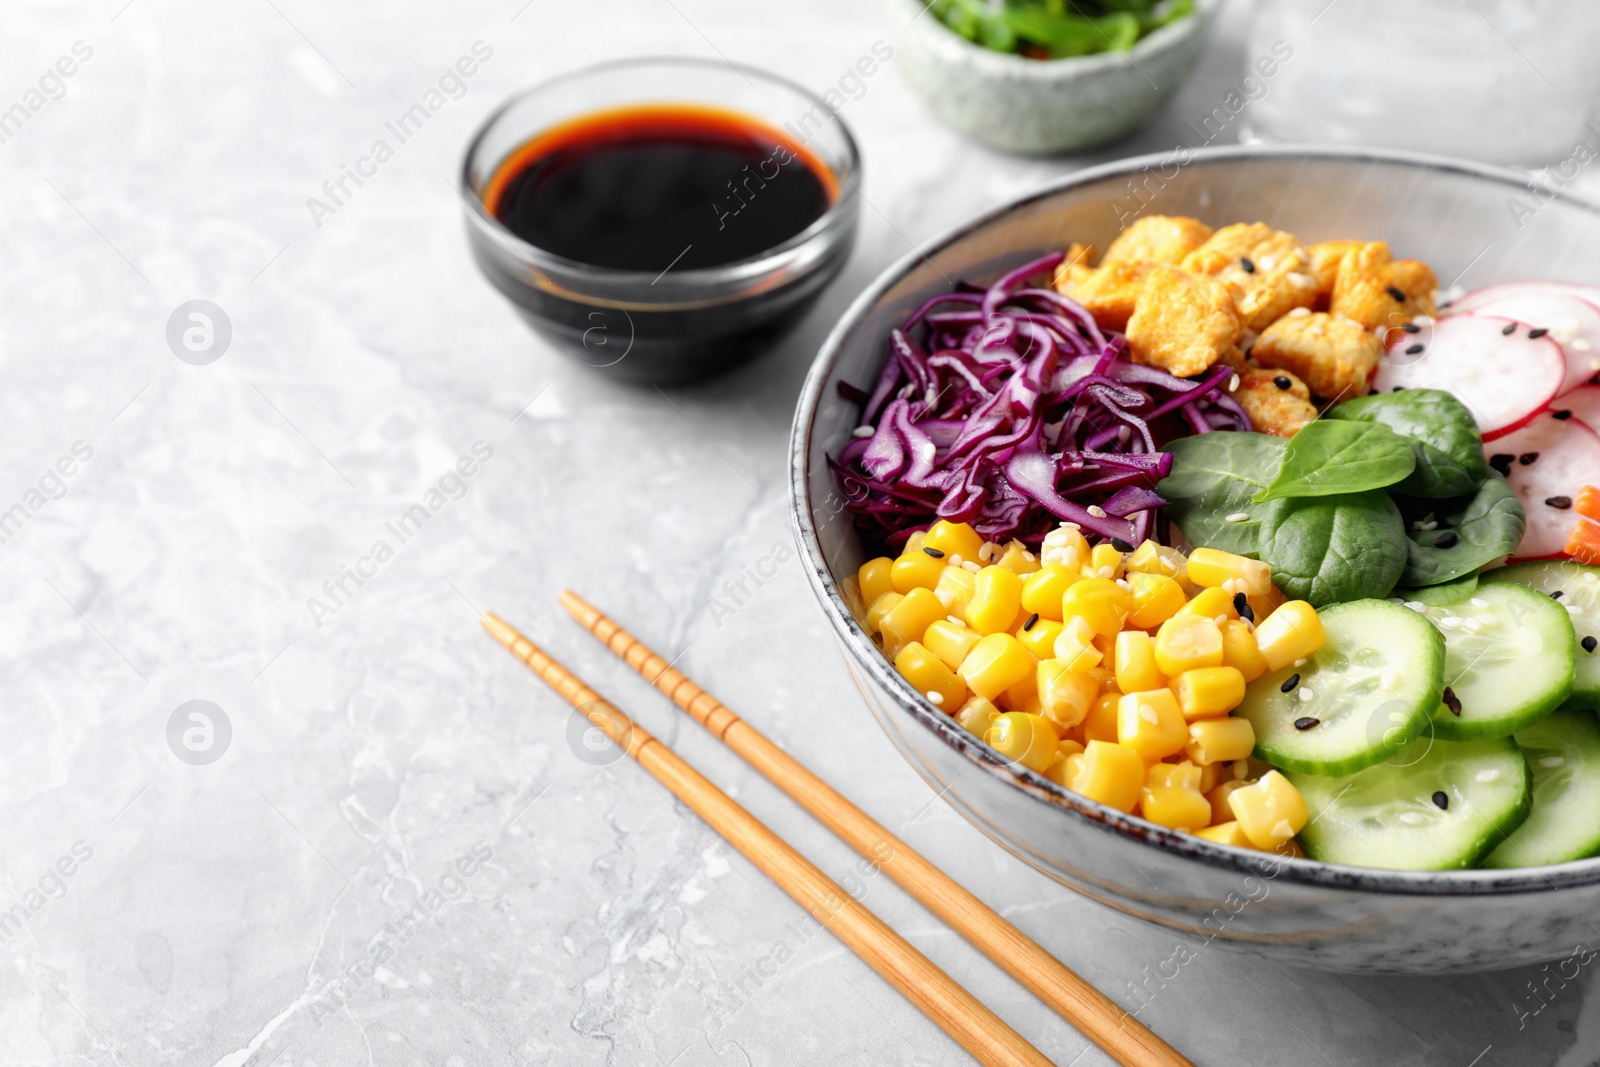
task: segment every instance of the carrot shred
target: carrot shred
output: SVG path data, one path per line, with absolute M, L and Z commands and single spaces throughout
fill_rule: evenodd
M 1595 565 L 1600 565 L 1600 525 L 1580 518 L 1575 525 L 1565 545 L 1566 554 L 1580 563 Z M 1592 487 L 1585 487 L 1586 492 Z
M 1579 491 L 1575 499 L 1574 508 L 1577 514 L 1595 522 L 1600 522 L 1600 489 L 1593 485 L 1585 485 Z

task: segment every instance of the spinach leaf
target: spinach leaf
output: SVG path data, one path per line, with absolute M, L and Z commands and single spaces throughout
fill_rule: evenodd
M 1451 498 L 1474 493 L 1489 474 L 1477 425 L 1468 409 L 1451 393 L 1430 389 L 1410 389 L 1397 393 L 1377 394 L 1345 401 L 1326 412 L 1327 419 L 1364 421 L 1382 424 L 1410 439 L 1416 460 L 1413 473 L 1392 487 L 1393 492 L 1428 498 Z
M 1170 475 L 1159 483 L 1156 490 L 1169 504 L 1167 513 L 1192 544 L 1255 557 L 1260 507 L 1252 507 L 1251 496 L 1268 485 L 1280 466 L 1285 444 L 1282 438 L 1251 432 L 1218 431 L 1174 440 L 1166 448 L 1175 457 Z M 1227 515 L 1248 515 L 1244 521 L 1227 522 Z
M 1401 581 L 1408 586 L 1433 586 L 1476 572 L 1485 564 L 1516 549 L 1524 531 L 1525 519 L 1522 507 L 1506 480 L 1496 472 L 1491 472 L 1475 495 L 1450 501 L 1403 499 L 1402 506 L 1409 538 L 1408 561 Z M 1431 513 L 1438 525 L 1432 530 L 1415 530 L 1414 524 Z
M 1253 498 L 1257 503 L 1280 499 L 1357 493 L 1390 486 L 1411 474 L 1416 463 L 1409 441 L 1383 425 L 1369 422 L 1316 420 L 1299 430 L 1288 442 L 1281 467 L 1273 481 Z
M 1429 605 L 1445 606 L 1465 601 L 1476 593 L 1479 582 L 1478 573 L 1474 571 L 1460 577 L 1438 585 L 1420 588 L 1396 588 L 1393 595 L 1408 601 L 1414 601 Z
M 1318 607 L 1345 601 L 1388 596 L 1405 570 L 1408 544 L 1400 511 L 1387 493 L 1377 489 L 1355 494 L 1279 499 L 1266 506 L 1261 517 L 1259 556 L 1272 567 L 1275 582 L 1292 598 L 1303 599 Z

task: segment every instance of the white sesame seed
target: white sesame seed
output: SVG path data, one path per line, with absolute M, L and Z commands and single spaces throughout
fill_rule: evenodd
M 1249 520 L 1250 514 L 1243 512 L 1235 512 L 1226 515 L 1224 521 L 1231 523 L 1244 522 Z
M 855 428 L 852 432 L 852 436 L 856 438 L 864 438 L 873 436 L 876 431 L 874 427 L 867 425 L 862 425 Z
M 1463 624 L 1462 617 L 1446 615 L 1438 619 L 1437 623 L 1441 628 L 1453 630 L 1461 628 Z
M 943 696 L 936 691 L 926 691 L 925 697 L 932 703 L 936 705 L 942 705 L 944 701 Z
M 951 554 L 947 559 L 947 565 L 959 567 L 964 561 L 962 557 L 958 554 Z
M 1302 667 L 1306 662 L 1306 658 L 1299 658 L 1294 661 L 1293 666 L 1297 668 Z
M 1106 517 L 1107 513 L 1099 505 L 1092 505 L 1087 508 L 1088 513 L 1092 516 L 1098 518 Z
M 1480 783 L 1490 783 L 1497 780 L 1501 777 L 1501 773 L 1498 769 L 1490 768 L 1477 772 L 1474 777 L 1474 780 Z
M 1420 602 L 1414 601 L 1405 601 L 1404 606 L 1419 613 L 1426 613 L 1426 605 Z
M 1468 602 L 1474 607 L 1481 609 L 1487 609 L 1489 606 L 1488 602 L 1480 598 L 1474 597 Z
M 1236 373 L 1235 373 L 1230 376 L 1228 387 L 1228 391 L 1231 392 L 1237 391 L 1241 382 L 1240 376 Z
M 1297 689 L 1299 701 L 1304 702 L 1308 702 L 1314 699 L 1314 692 L 1308 687 L 1302 686 Z
M 1482 631 L 1484 626 L 1479 617 L 1474 616 L 1465 620 L 1463 626 L 1466 631 L 1470 633 L 1478 633 Z
M 1312 314 L 1310 308 L 1298 307 L 1290 310 L 1286 316 L 1295 318 L 1306 317 Z
M 981 568 L 976 562 L 970 561 L 964 561 L 961 568 L 971 573 L 977 573 Z
M 1314 288 L 1317 283 L 1315 276 L 1298 272 L 1293 272 L 1288 275 L 1289 280 L 1296 285 L 1305 288 Z
M 1424 327 L 1433 325 L 1435 320 L 1431 317 L 1425 314 L 1420 314 L 1413 317 L 1412 322 L 1417 325 Z
M 1115 567 L 1110 565 L 1099 567 L 1096 577 L 1107 579 L 1112 579 L 1115 574 Z
M 1267 255 L 1260 258 L 1256 264 L 1260 269 L 1268 271 L 1274 269 L 1277 264 L 1277 257 L 1274 255 Z

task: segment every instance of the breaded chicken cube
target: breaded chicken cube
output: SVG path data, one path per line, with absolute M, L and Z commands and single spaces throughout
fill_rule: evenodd
M 1250 351 L 1251 357 L 1263 367 L 1290 371 L 1308 386 L 1312 395 L 1329 401 L 1365 395 L 1370 391 L 1370 379 L 1383 354 L 1383 347 L 1374 333 L 1363 329 L 1358 323 L 1327 313 L 1292 312 L 1270 325 L 1256 340 Z
M 1317 408 L 1310 402 L 1308 386 L 1293 374 L 1281 369 L 1254 368 L 1241 373 L 1238 386 L 1230 394 L 1245 410 L 1255 430 L 1281 437 L 1291 437 L 1300 429 L 1317 418 Z
M 1227 286 L 1213 278 L 1162 265 L 1148 265 L 1149 276 L 1137 300 L 1125 333 L 1133 361 L 1162 368 L 1182 378 L 1202 373 L 1219 361 L 1236 361 L 1244 326 Z
M 1205 243 L 1214 234 L 1210 227 L 1192 217 L 1148 216 L 1135 220 L 1109 245 L 1101 264 L 1117 262 L 1148 263 L 1177 266 L 1191 252 Z
M 1056 287 L 1058 291 L 1083 305 L 1092 315 L 1100 328 L 1125 332 L 1138 299 L 1153 268 L 1151 264 L 1122 262 L 1105 264 L 1097 268 L 1079 267 L 1068 272 L 1064 281 L 1058 271 Z
M 1399 327 L 1419 316 L 1436 317 L 1437 311 L 1434 295 L 1439 283 L 1427 265 L 1415 260 L 1394 260 L 1385 242 L 1370 242 L 1348 252 L 1339 267 L 1329 303 L 1329 311 L 1353 320 L 1369 330 Z
M 1337 240 L 1311 245 L 1310 250 L 1312 272 L 1317 280 L 1318 298 L 1319 302 L 1326 302 L 1330 297 L 1339 271 L 1344 258 L 1347 254 L 1361 248 L 1365 242 L 1353 240 Z
M 1295 237 L 1260 223 L 1230 225 L 1215 232 L 1203 245 L 1186 256 L 1181 265 L 1184 270 L 1217 278 L 1228 286 L 1247 328 L 1260 331 L 1295 307 L 1310 307 L 1316 298 L 1317 283 L 1308 248 Z

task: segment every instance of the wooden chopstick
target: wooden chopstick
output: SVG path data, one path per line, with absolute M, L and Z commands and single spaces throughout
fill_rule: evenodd
M 582 626 L 864 857 L 873 862 L 906 891 L 1125 1067 L 1193 1067 L 1192 1063 L 1140 1022 L 827 784 L 613 620 L 571 590 L 561 593 L 560 603 Z
M 993 1067 L 1051 1067 L 1051 1062 L 1008 1025 L 805 858 L 671 750 L 499 617 L 489 612 L 481 621 L 487 630 L 559 694 L 626 751 L 825 927 L 983 1064 Z

